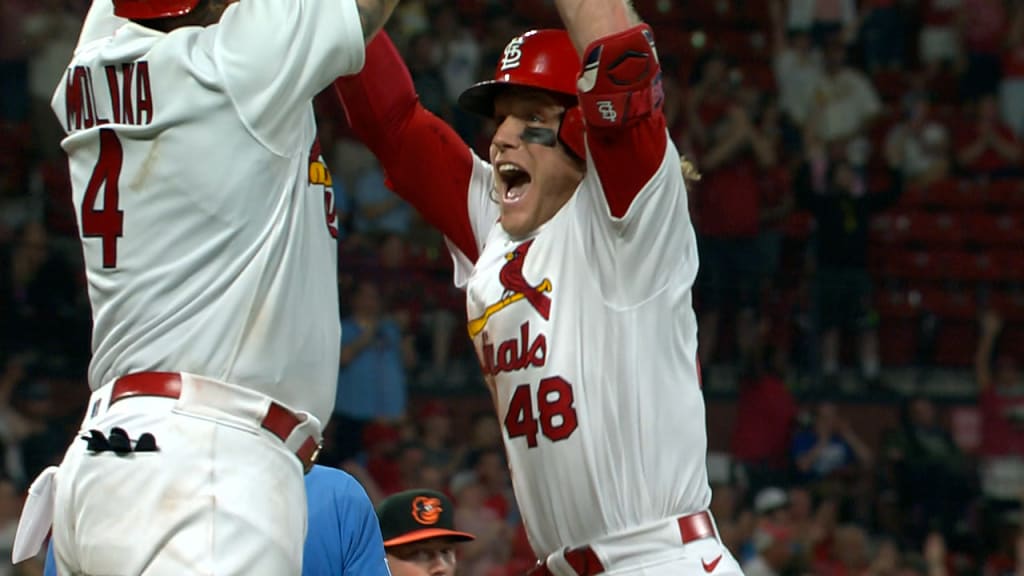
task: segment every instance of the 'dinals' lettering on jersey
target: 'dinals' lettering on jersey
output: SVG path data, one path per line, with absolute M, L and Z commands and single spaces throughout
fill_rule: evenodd
M 104 78 L 94 79 L 91 69 L 81 66 L 70 67 L 66 73 L 66 127 L 68 132 L 112 123 L 135 125 L 145 125 L 153 122 L 153 101 L 147 61 L 104 66 Z M 99 110 L 110 110 L 110 117 L 101 116 Z
M 502 341 L 496 348 L 490 340 L 487 330 L 482 333 L 482 340 L 483 372 L 488 375 L 496 375 L 503 372 L 512 372 L 531 367 L 543 367 L 546 361 L 547 353 L 546 336 L 542 333 L 537 334 L 532 341 L 530 337 L 530 322 L 523 322 L 520 327 L 519 337 Z

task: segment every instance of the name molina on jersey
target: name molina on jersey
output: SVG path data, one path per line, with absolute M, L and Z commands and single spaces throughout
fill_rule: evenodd
M 105 89 L 97 93 L 91 69 L 83 66 L 75 66 L 67 69 L 65 80 L 66 88 L 66 128 L 68 132 L 112 123 L 135 125 L 145 125 L 153 122 L 153 101 L 147 61 L 104 66 Z M 111 118 L 100 116 L 100 110 L 110 110 Z M 104 101 L 101 105 L 98 97 L 102 97 Z
M 534 240 L 519 245 L 505 256 L 506 261 L 499 273 L 499 280 L 504 290 L 500 300 L 486 307 L 484 313 L 467 324 L 471 338 L 482 333 L 482 370 L 487 375 L 496 375 L 500 373 L 517 371 L 531 366 L 536 367 L 544 366 L 547 355 L 546 336 L 540 332 L 531 340 L 529 320 L 520 324 L 518 336 L 507 339 L 495 346 L 485 328 L 490 317 L 518 301 L 525 300 L 545 320 L 549 320 L 551 300 L 547 293 L 552 291 L 551 279 L 545 278 L 536 286 L 529 284 L 522 274 L 527 253 Z

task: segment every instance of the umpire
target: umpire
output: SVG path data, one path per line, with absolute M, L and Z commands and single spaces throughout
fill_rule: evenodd
M 449 499 L 442 493 L 430 490 L 409 490 L 389 496 L 378 505 L 377 512 L 388 564 L 393 576 L 455 576 L 457 563 L 455 544 L 476 539 L 473 535 L 454 530 L 454 507 Z

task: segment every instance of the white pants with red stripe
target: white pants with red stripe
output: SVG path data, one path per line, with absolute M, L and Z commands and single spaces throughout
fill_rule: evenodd
M 680 529 L 675 518 L 628 532 L 598 539 L 590 543 L 590 547 L 603 567 L 602 576 L 743 576 L 742 568 L 716 535 L 683 543 L 679 543 Z M 557 552 L 547 558 L 546 564 L 552 576 L 579 576 L 561 553 Z
M 238 416 L 249 412 L 266 397 L 241 388 L 241 394 L 224 396 L 225 389 L 195 387 L 193 381 L 179 399 L 144 397 L 124 399 L 107 408 L 102 395 L 109 394 L 109 385 L 94 392 L 90 405 L 97 413 L 86 417 L 81 430 L 97 429 L 108 435 L 112 427 L 122 427 L 133 440 L 146 431 L 153 435 L 160 450 L 119 455 L 111 451 L 88 452 L 85 440 L 74 440 L 56 474 L 53 539 L 59 575 L 120 576 L 300 576 L 306 524 L 306 504 L 302 467 L 296 455 L 254 419 Z M 222 412 L 204 400 L 203 395 L 218 394 L 215 406 L 241 409 Z

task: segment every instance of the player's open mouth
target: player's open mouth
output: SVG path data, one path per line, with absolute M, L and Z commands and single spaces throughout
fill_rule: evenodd
M 501 195 L 501 199 L 503 203 L 514 203 L 519 201 L 525 196 L 530 183 L 532 179 L 529 173 L 521 167 L 515 164 L 507 162 L 504 162 L 498 165 L 498 174 L 504 189 Z

